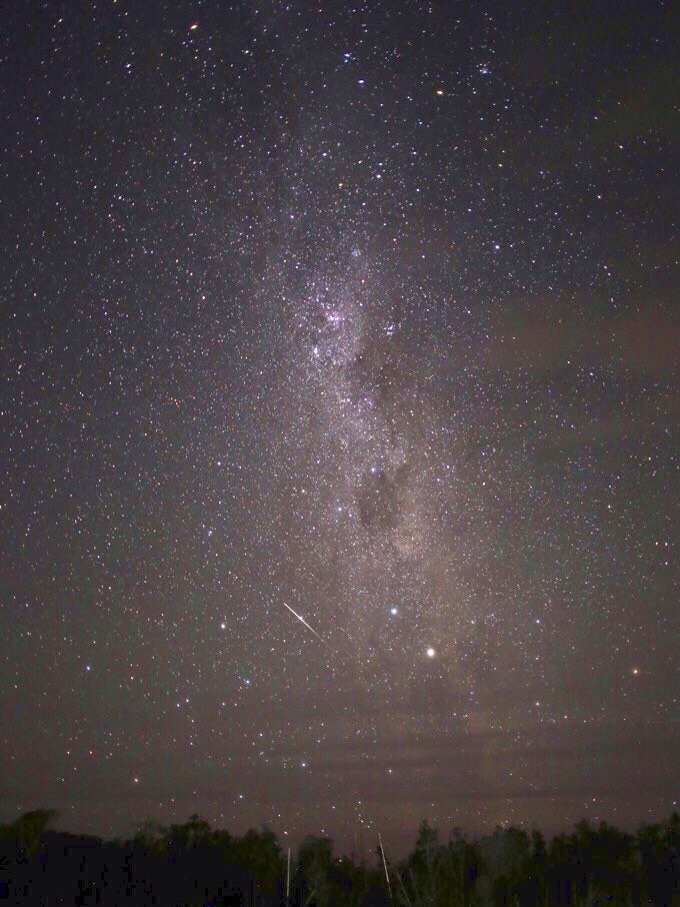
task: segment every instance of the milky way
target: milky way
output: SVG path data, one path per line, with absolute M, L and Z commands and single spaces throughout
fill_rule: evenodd
M 169 823 L 195 812 L 236 832 L 267 822 L 284 840 L 324 831 L 345 847 L 381 832 L 388 847 L 401 848 L 421 820 L 478 831 L 500 822 L 539 823 L 549 832 L 586 816 L 630 825 L 667 814 L 677 803 L 680 614 L 678 610 L 680 319 L 678 315 L 678 71 L 664 5 L 578 4 L 569 10 L 511 3 L 267 3 L 256 6 L 160 3 L 56 8 L 27 3 L 6 14 L 1 43 L 5 252 L 2 263 L 0 437 L 0 787 L 4 819 L 36 806 L 58 808 L 63 826 L 126 835 L 147 816 Z

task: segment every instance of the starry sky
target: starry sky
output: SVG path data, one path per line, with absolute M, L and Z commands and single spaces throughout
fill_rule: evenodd
M 0 821 L 37 806 L 60 809 L 62 828 L 124 835 L 149 816 L 167 824 L 197 812 L 233 833 L 267 822 L 285 842 L 324 832 L 345 848 L 380 831 L 389 846 L 406 847 L 422 818 L 477 833 L 508 821 L 556 831 L 585 816 L 629 827 L 666 816 L 680 803 L 676 769 L 680 756 L 680 389 L 679 231 L 680 71 L 670 36 L 679 23 L 666 2 L 352 2 L 34 2 L 3 8 L 0 47 L 3 248 L 0 276 Z

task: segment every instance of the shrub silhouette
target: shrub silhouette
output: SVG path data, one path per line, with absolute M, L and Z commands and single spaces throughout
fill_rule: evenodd
M 305 837 L 291 865 L 291 883 L 287 907 L 571 907 L 680 907 L 680 816 L 673 814 L 667 822 L 644 826 L 631 835 L 608 824 L 579 823 L 571 833 L 558 835 L 547 842 L 537 830 L 529 833 L 517 828 L 499 828 L 473 842 L 455 828 L 443 842 L 436 829 L 423 822 L 412 852 L 396 866 L 386 860 L 390 883 L 388 888 L 380 850 L 370 866 L 334 856 L 330 838 Z M 286 902 L 286 862 L 275 834 L 264 827 L 236 837 L 193 814 L 186 823 L 163 827 L 149 820 L 141 824 L 131 839 L 106 842 L 97 837 L 50 830 L 57 813 L 47 808 L 26 813 L 0 828 L 0 902 L 10 905 L 107 905 L 113 907 L 282 907 Z

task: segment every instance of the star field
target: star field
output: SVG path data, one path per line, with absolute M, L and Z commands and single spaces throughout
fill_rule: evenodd
M 670 4 L 378 3 L 112 3 L 24 3 L 4 12 L 0 51 L 3 230 L 0 384 L 0 788 L 3 812 L 54 806 L 65 822 L 103 834 L 125 834 L 146 817 L 178 822 L 194 811 L 237 832 L 266 821 L 284 840 L 322 831 L 348 847 L 359 832 L 401 847 L 422 818 L 475 831 L 507 821 L 559 829 L 583 816 L 632 825 L 668 814 L 680 797 L 672 770 L 680 755 L 679 469 L 680 371 L 678 152 L 680 83 Z

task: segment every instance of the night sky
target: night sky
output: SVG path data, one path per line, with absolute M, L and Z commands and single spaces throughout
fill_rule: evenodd
M 358 835 L 371 847 L 377 830 L 395 850 L 413 839 L 420 819 L 477 833 L 509 821 L 554 832 L 584 817 L 631 827 L 666 816 L 680 804 L 680 302 L 680 79 L 671 2 L 357 2 L 18 2 L 4 6 L 0 33 L 2 237 L 0 324 L 0 821 L 36 807 L 56 807 L 62 828 L 128 836 L 141 820 L 182 821 L 194 812 L 235 833 L 267 822 L 285 843 L 323 832 L 348 848 Z

